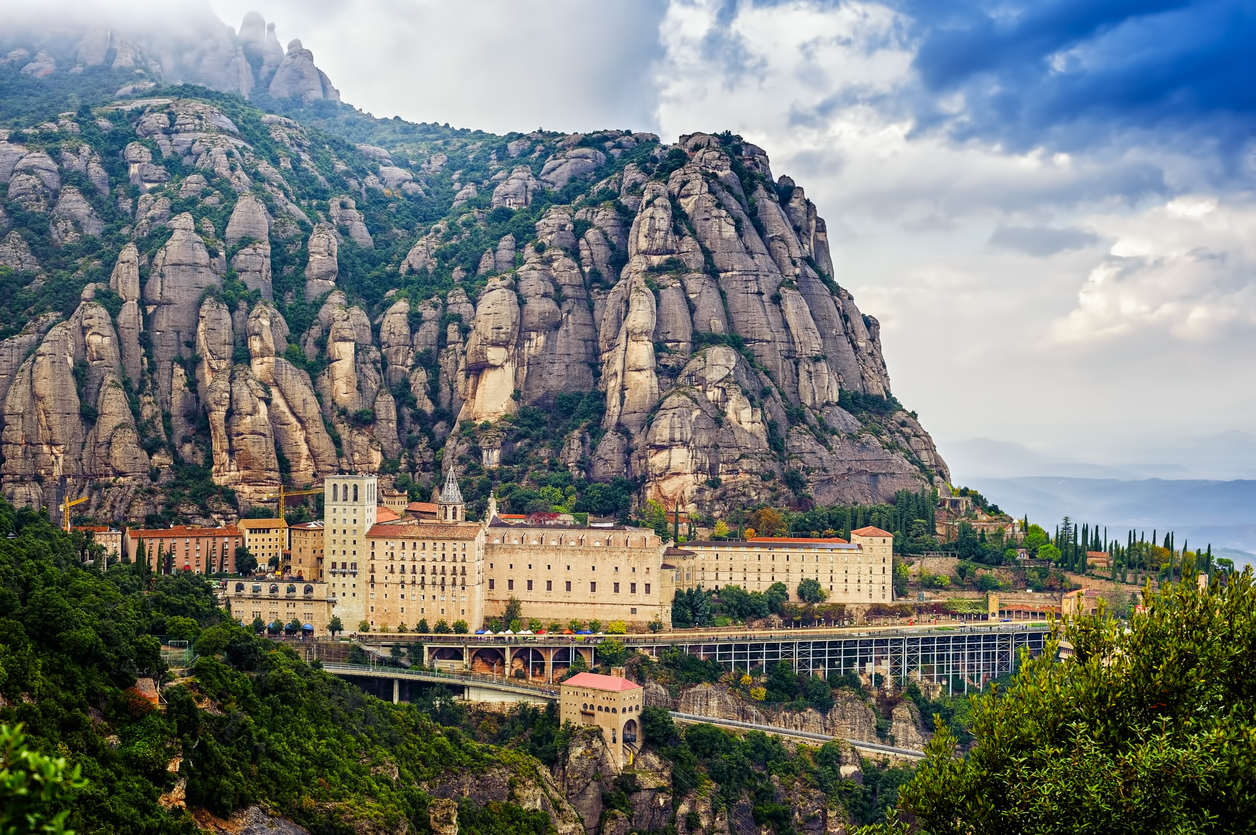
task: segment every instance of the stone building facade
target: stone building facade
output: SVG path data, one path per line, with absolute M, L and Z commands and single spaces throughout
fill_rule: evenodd
M 664 542 L 651 530 L 635 528 L 583 528 L 577 527 L 508 525 L 494 514 L 485 529 L 485 614 L 490 617 L 502 615 L 511 596 L 521 601 L 524 615 L 547 623 L 598 620 L 604 623 L 623 620 L 626 624 L 644 625 L 657 620 L 670 629 L 674 579 L 663 567 Z
M 332 606 L 328 584 L 308 581 L 290 580 L 228 579 L 220 589 L 220 598 L 229 608 L 233 617 L 247 624 L 260 617 L 264 623 L 284 625 L 295 619 L 303 625 L 309 624 L 313 630 L 304 630 L 318 636 L 325 636 L 332 616 Z
M 601 729 L 604 740 L 619 765 L 631 764 L 634 753 L 643 745 L 639 712 L 643 709 L 643 687 L 619 676 L 610 676 L 581 672 L 560 684 L 560 719 L 563 724 L 570 722 L 577 726 L 595 726 Z
M 325 569 L 336 612 L 348 630 L 355 631 L 367 615 L 367 593 L 365 577 L 368 549 L 366 535 L 376 523 L 378 500 L 378 479 L 374 476 L 352 475 L 337 475 L 324 481 L 324 547 Z
M 851 532 L 851 541 L 836 539 L 758 537 L 745 541 L 705 541 L 686 543 L 670 560 L 675 569 L 677 587 L 717 589 L 724 585 L 739 585 L 747 591 L 766 592 L 773 583 L 784 583 L 791 599 L 795 599 L 797 586 L 804 579 L 815 579 L 825 593 L 828 603 L 879 603 L 893 600 L 892 534 L 874 527 L 866 527 Z
M 241 532 L 244 544 L 257 561 L 259 568 L 277 567 L 282 564 L 284 552 L 288 550 L 288 525 L 284 519 L 264 518 L 262 519 L 242 519 L 235 525 Z
M 324 578 L 324 542 L 325 536 L 324 523 L 320 520 L 292 525 L 289 529 L 289 548 L 288 557 L 283 566 L 283 574 L 321 582 Z
M 158 561 L 160 551 L 162 561 L 169 554 L 173 554 L 173 568 L 202 574 L 225 573 L 236 574 L 235 551 L 244 541 L 241 532 L 234 526 L 207 528 L 187 526 L 176 526 L 165 529 L 132 529 L 127 531 L 126 539 L 127 555 L 133 562 L 137 560 L 139 543 L 143 542 L 146 560 L 155 573 L 165 569 Z

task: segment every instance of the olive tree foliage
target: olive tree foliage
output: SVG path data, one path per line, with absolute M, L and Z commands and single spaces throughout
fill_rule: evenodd
M 73 831 L 66 828 L 65 824 L 69 811 L 64 804 L 67 798 L 86 784 L 78 764 L 71 769 L 65 759 L 48 757 L 30 748 L 20 725 L 0 725 L 0 835 L 24 835 L 28 833 L 48 833 L 52 835 L 73 835 Z
M 955 739 L 941 722 L 914 779 L 900 791 L 900 805 L 931 835 L 961 833 L 1221 833 L 1249 831 L 1256 809 L 1256 593 L 1251 570 L 1218 578 L 1201 590 L 1192 575 L 1155 593 L 1143 591 L 1144 610 L 1125 624 L 1105 615 L 1070 618 L 1055 632 L 1043 657 L 1025 662 L 1007 692 L 984 695 L 975 702 L 974 746 L 965 758 L 956 755 Z M 868 835 L 910 831 L 903 823 L 895 819 L 861 830 Z M 1053 660 L 1062 639 L 1073 647 L 1073 656 Z

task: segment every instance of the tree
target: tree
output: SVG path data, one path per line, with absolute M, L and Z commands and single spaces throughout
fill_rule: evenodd
M 20 724 L 15 726 L 0 725 L 0 834 L 11 835 L 22 833 L 47 833 L 51 835 L 74 835 L 64 827 L 70 810 L 53 811 L 63 805 L 68 797 L 88 784 L 81 777 L 80 766 L 69 767 L 64 758 L 51 758 L 29 749 Z
M 1251 569 L 1200 590 L 1193 575 L 1143 598 L 1145 610 L 1124 624 L 1106 615 L 1069 618 L 1040 658 L 1026 661 L 1006 691 L 983 695 L 976 703 L 973 731 L 977 744 L 962 758 L 956 758 L 956 739 L 941 721 L 915 777 L 900 792 L 900 802 L 925 831 L 939 835 L 966 832 L 1244 832 L 1256 811 L 1252 777 L 1256 772 L 1256 750 L 1250 741 L 1256 698 L 1249 673 L 1256 664 L 1256 592 Z M 1073 644 L 1073 656 L 1055 660 L 1059 637 Z M 895 823 L 865 832 L 907 832 Z
M 260 634 L 266 629 L 266 625 L 260 616 L 254 618 L 251 624 L 251 628 L 254 634 Z
M 609 639 L 598 644 L 596 649 L 597 655 L 602 663 L 612 667 L 618 667 L 623 665 L 627 657 L 627 651 L 623 643 L 617 640 Z
M 235 553 L 235 567 L 238 574 L 245 575 L 252 574 L 256 569 L 258 564 L 256 558 L 245 545 L 236 546 Z
M 444 618 L 437 621 L 433 631 L 436 634 L 450 634 L 452 631 L 448 623 Z
M 509 595 L 507 603 L 502 618 L 507 624 L 522 619 L 522 605 L 520 601 L 512 595 Z
M 334 616 L 328 624 L 327 629 L 333 638 L 344 631 L 344 626 L 339 616 Z
M 819 582 L 815 579 L 811 578 L 805 578 L 798 583 L 797 590 L 798 599 L 805 603 L 812 604 L 822 603 L 827 597 Z
M 1055 545 L 1048 543 L 1039 547 L 1037 551 L 1037 558 L 1053 562 L 1058 562 L 1061 557 L 1061 552 Z
M 430 634 L 430 628 L 428 623 L 425 618 L 421 618 L 416 627 L 415 631 L 420 634 Z
M 365 620 L 361 620 L 358 625 L 358 633 L 369 633 L 371 630 L 371 626 L 369 622 Z
M 454 622 L 452 626 L 453 632 L 456 634 L 467 634 L 469 631 L 469 627 L 467 621 L 461 619 Z
M 765 594 L 767 604 L 770 612 L 780 613 L 782 607 L 788 600 L 788 590 L 786 585 L 782 582 L 774 582 L 769 588 Z

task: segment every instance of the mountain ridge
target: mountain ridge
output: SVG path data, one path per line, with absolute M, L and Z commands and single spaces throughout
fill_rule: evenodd
M 87 514 L 96 518 L 223 519 L 260 500 L 281 483 L 308 484 L 338 470 L 376 472 L 421 494 L 439 471 L 457 465 L 473 508 L 496 488 L 515 511 L 547 505 L 623 513 L 623 495 L 717 515 L 747 504 L 875 502 L 949 478 L 928 434 L 892 396 L 877 324 L 834 279 L 824 221 L 790 177 L 773 178 L 766 152 L 731 134 L 691 134 L 669 147 L 652 135 L 632 132 L 492 134 L 369 118 L 326 96 L 272 96 L 252 90 L 253 101 L 188 85 L 156 87 L 17 122 L 0 136 L 1 268 L 12 309 L 0 347 L 3 491 L 17 503 L 55 505 L 61 494 L 91 496 Z M 0 84 L 66 102 L 112 77 L 111 65 L 61 67 L 35 78 L 15 63 L 0 68 Z M 194 484 L 205 478 L 235 493 L 216 498 Z M 389 143 L 345 142 L 330 130 Z

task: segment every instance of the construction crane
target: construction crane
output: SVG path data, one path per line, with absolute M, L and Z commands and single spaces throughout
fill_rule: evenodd
M 312 495 L 324 493 L 321 487 L 306 490 L 292 491 L 287 490 L 281 485 L 278 493 L 268 495 L 262 498 L 264 501 L 277 500 L 277 513 L 276 518 L 282 519 L 284 514 L 284 508 L 286 497 Z
M 71 518 L 69 513 L 69 509 L 77 505 L 88 501 L 90 497 L 84 497 L 71 501 L 63 502 L 59 507 L 63 515 L 63 523 L 65 532 L 69 533 L 71 530 Z

